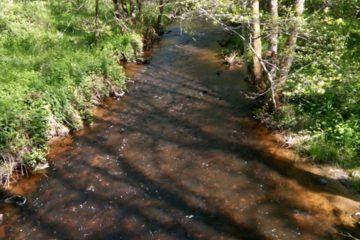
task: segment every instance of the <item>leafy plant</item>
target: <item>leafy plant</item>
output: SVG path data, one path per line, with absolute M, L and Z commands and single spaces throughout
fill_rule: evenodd
M 0 157 L 11 155 L 15 163 L 22 162 L 33 167 L 40 161 L 44 161 L 49 134 L 49 120 L 52 116 L 61 124 L 73 130 L 81 128 L 84 121 L 91 121 L 91 115 L 88 110 L 104 97 L 109 96 L 110 92 L 117 88 L 124 88 L 125 78 L 122 68 L 118 63 L 121 56 L 125 56 L 129 60 L 135 60 L 142 52 L 142 30 L 140 26 L 132 31 L 121 33 L 119 27 L 114 19 L 113 3 L 109 0 L 101 1 L 99 21 L 96 26 L 94 18 L 93 1 L 47 1 L 43 0 L 29 1 L 22 0 L 11 2 L 4 0 L 0 0 L 0 149 Z M 96 42 L 94 36 L 95 27 L 100 31 L 100 41 Z M 154 14 L 147 10 L 147 4 L 144 4 L 144 14 Z

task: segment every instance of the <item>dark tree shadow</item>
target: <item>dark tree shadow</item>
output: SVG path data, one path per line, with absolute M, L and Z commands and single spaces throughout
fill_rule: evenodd
M 49 155 L 53 164 L 48 179 L 42 182 L 35 193 L 30 196 L 29 205 L 17 211 L 18 218 L 9 229 L 8 239 L 214 239 L 342 239 L 336 232 L 349 232 L 355 236 L 359 233 L 355 226 L 347 226 L 341 223 L 342 212 L 315 206 L 311 201 L 327 206 L 330 196 L 340 196 L 358 201 L 358 197 L 345 191 L 338 192 L 337 181 L 306 171 L 284 157 L 276 156 L 262 145 L 258 130 L 260 126 L 250 118 L 254 102 L 242 98 L 239 92 L 247 86 L 240 78 L 238 84 L 233 84 L 240 72 L 225 72 L 218 77 L 215 72 L 222 66 L 215 51 L 208 48 L 219 38 L 211 29 L 194 43 L 189 36 L 168 35 L 155 53 L 151 64 L 146 66 L 134 77 L 135 83 L 130 87 L 130 94 L 118 102 L 112 101 L 103 106 L 101 117 L 94 118 L 94 126 L 73 136 L 71 144 L 53 149 L 56 155 Z M 327 186 L 318 185 L 318 179 L 324 179 L 328 182 Z

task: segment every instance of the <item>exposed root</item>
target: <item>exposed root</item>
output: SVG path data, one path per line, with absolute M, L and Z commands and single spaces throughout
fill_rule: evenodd
M 0 155 L 0 160 L 1 164 L 0 169 L 0 177 L 1 181 L 0 184 L 6 187 L 9 187 L 14 177 L 13 174 L 19 165 L 19 162 L 17 157 L 12 154 L 8 153 L 4 153 Z M 20 166 L 22 170 L 23 168 L 22 164 L 21 163 Z

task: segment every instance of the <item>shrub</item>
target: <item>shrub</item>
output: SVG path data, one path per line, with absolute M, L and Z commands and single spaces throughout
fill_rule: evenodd
M 350 17 L 337 15 L 338 9 L 325 9 L 324 12 L 313 14 L 307 21 L 307 38 L 300 41 L 293 73 L 285 85 L 285 107 L 293 109 L 291 120 L 286 114 L 278 118 L 274 118 L 279 123 L 287 126 L 294 131 L 304 129 L 310 131 L 313 138 L 304 149 L 315 159 L 324 162 L 335 162 L 348 167 L 358 165 L 357 161 L 360 155 L 360 109 L 359 105 L 360 97 L 358 93 L 360 89 L 360 61 L 359 54 L 360 48 L 357 43 L 360 38 L 359 30 L 360 25 Z

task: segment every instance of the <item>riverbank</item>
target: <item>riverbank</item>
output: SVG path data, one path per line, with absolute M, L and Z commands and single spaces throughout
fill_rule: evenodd
M 77 239 L 112 238 L 145 239 L 154 238 L 173 239 L 205 239 L 216 238 L 255 239 L 288 238 L 296 240 L 315 239 L 341 239 L 341 233 L 357 234 L 356 220 L 350 216 L 358 210 L 358 196 L 349 193 L 339 182 L 326 176 L 322 170 L 298 160 L 291 150 L 282 148 L 277 138 L 252 118 L 253 101 L 239 96 L 239 92 L 251 90 L 239 69 L 229 69 L 223 65 L 219 56 L 220 51 L 217 41 L 223 32 L 216 27 L 202 23 L 198 27 L 198 35 L 181 34 L 177 26 L 171 26 L 160 45 L 156 48 L 149 65 L 133 68 L 131 72 L 133 83 L 129 85 L 129 92 L 120 102 L 110 99 L 96 110 L 93 126 L 54 142 L 48 157 L 52 165 L 47 173 L 49 177 L 34 181 L 33 189 L 28 185 L 18 186 L 17 190 L 29 199 L 27 206 L 20 210 L 13 206 L 3 214 L 8 224 L 3 229 L 9 239 L 33 238 L 37 239 L 54 238 Z
M 95 19 L 93 4 L 88 2 L 80 5 L 71 2 L 41 1 L 28 2 L 24 1 L 2 1 L 0 12 L 0 54 L 2 58 L 0 62 L 0 185 L 7 186 L 20 175 L 25 175 L 30 171 L 39 167 L 47 166 L 45 156 L 48 150 L 48 141 L 55 136 L 63 136 L 83 128 L 87 124 L 92 123 L 92 115 L 90 109 L 100 104 L 105 97 L 112 96 L 118 98 L 123 95 L 126 79 L 119 61 L 134 61 L 142 55 L 144 31 L 152 31 L 152 25 L 145 27 L 140 23 L 123 32 L 114 18 L 113 6 L 107 2 L 101 2 L 99 7 L 101 11 Z M 148 22 L 157 18 L 157 6 L 153 4 L 147 4 L 143 6 Z M 147 37 L 151 39 L 154 35 L 147 33 Z
M 357 149 L 360 145 L 358 143 L 358 131 L 356 122 L 358 111 L 352 107 L 346 107 L 344 101 L 339 104 L 333 103 L 342 97 L 337 97 L 331 90 L 327 89 L 326 96 L 311 97 L 306 101 L 299 98 L 296 100 L 286 95 L 283 96 L 285 102 L 276 110 L 274 110 L 267 98 L 255 92 L 248 92 L 243 94 L 257 101 L 258 105 L 254 110 L 254 117 L 270 130 L 276 134 L 281 147 L 291 149 L 308 162 L 327 170 L 329 176 L 335 177 L 345 186 L 358 194 L 360 190 L 360 172 L 358 164 L 359 152 Z M 228 36 L 218 42 L 222 49 L 222 57 L 226 65 L 230 67 L 243 66 L 244 57 L 241 53 L 243 50 L 243 43 L 241 38 L 236 34 L 229 32 Z M 290 83 L 286 83 L 284 87 L 289 89 L 296 81 L 292 75 Z M 330 112 L 324 113 L 325 103 L 329 104 Z M 353 92 L 339 90 L 337 94 L 343 94 L 343 92 L 353 94 Z M 306 58 L 306 53 L 300 52 L 300 58 Z M 316 107 L 317 105 L 321 110 L 315 113 Z M 310 79 L 312 72 L 305 75 Z M 305 67 L 312 66 L 308 62 Z M 349 96 L 350 100 L 355 96 Z M 346 38 L 340 40 L 345 42 Z M 328 116 L 333 114 L 333 118 Z M 300 64 L 298 68 L 302 69 Z M 305 94 L 311 95 L 311 92 Z M 310 44 L 310 48 L 314 47 Z M 350 47 L 347 51 L 351 51 Z M 296 83 L 300 87 L 300 83 Z M 348 116 L 343 118 L 340 116 Z

